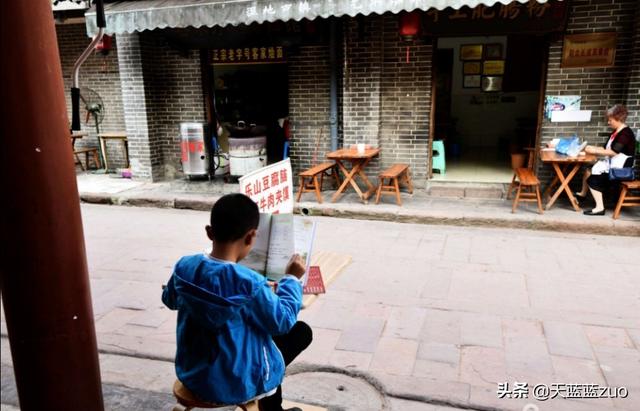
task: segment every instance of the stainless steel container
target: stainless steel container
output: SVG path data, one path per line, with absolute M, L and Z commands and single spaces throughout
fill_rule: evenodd
M 266 139 L 265 135 L 260 137 L 229 138 L 230 175 L 235 176 L 241 176 L 266 166 L 267 164 Z
M 180 123 L 181 149 L 181 156 L 183 171 L 187 176 L 208 176 L 209 164 L 205 141 L 205 132 L 206 128 L 204 123 Z

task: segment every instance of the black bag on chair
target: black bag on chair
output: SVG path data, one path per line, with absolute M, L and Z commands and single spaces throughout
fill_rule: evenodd
M 631 181 L 635 180 L 635 173 L 633 167 L 623 167 L 621 168 L 610 168 L 609 173 L 609 181 Z

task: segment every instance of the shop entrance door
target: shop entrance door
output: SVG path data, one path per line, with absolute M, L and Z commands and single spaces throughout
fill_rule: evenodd
M 254 133 L 267 136 L 267 157 L 269 163 L 280 161 L 283 156 L 284 138 L 283 119 L 288 116 L 288 74 L 286 64 L 226 64 L 224 65 L 213 65 L 213 95 L 215 99 L 214 110 L 216 118 L 224 127 L 225 131 L 220 140 L 222 151 L 226 151 L 225 142 L 226 137 L 236 132 L 240 137 Z M 238 129 L 246 126 L 246 133 Z
M 531 35 L 504 35 L 500 36 L 464 37 L 442 37 L 438 39 L 435 63 L 436 88 L 434 126 L 434 140 L 443 140 L 445 148 L 446 172 L 434 170 L 432 179 L 444 181 L 491 183 L 509 183 L 512 176 L 511 153 L 524 153 L 524 148 L 535 146 L 539 119 L 539 107 L 542 96 L 542 83 L 543 69 L 548 47 L 544 37 Z

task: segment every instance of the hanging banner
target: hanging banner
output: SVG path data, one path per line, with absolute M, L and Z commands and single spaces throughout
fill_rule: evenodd
M 594 33 L 564 36 L 564 41 L 561 67 L 564 68 L 610 67 L 614 65 L 616 46 L 616 32 L 609 32 L 607 33 Z
M 260 169 L 242 176 L 239 180 L 240 192 L 251 198 L 258 206 L 261 213 L 292 213 L 294 205 L 292 177 L 293 175 L 290 160 L 289 158 L 279 162 Z

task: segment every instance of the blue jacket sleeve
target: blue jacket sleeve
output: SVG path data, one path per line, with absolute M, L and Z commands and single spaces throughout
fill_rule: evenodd
M 266 281 L 258 285 L 252 301 L 252 306 L 248 311 L 249 319 L 256 327 L 271 335 L 280 335 L 289 332 L 297 320 L 297 315 L 301 307 L 302 301 L 302 288 L 300 284 L 297 280 L 285 277 L 278 284 L 277 292 L 275 294 Z
M 176 292 L 174 282 L 174 276 L 172 275 L 169 280 L 167 284 L 164 288 L 162 294 L 162 301 L 169 309 L 173 310 L 177 310 L 176 296 Z

